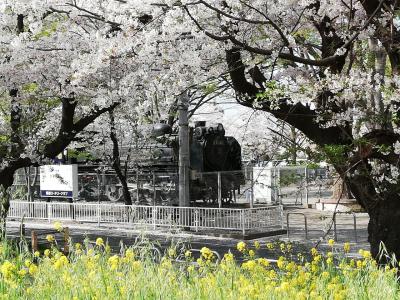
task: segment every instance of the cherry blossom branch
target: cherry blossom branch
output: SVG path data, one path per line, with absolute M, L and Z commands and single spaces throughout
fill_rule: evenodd
M 220 41 L 225 41 L 229 40 L 235 45 L 239 47 L 252 53 L 259 54 L 267 56 L 271 56 L 274 52 L 274 51 L 251 46 L 244 42 L 239 41 L 233 36 L 229 34 L 225 35 L 217 35 L 210 32 L 204 29 L 200 24 L 193 16 L 190 12 L 186 5 L 184 8 L 190 18 L 194 23 L 197 27 L 201 31 L 211 38 Z M 309 59 L 301 57 L 288 53 L 281 52 L 277 53 L 277 57 L 291 61 L 308 65 L 319 66 L 326 66 L 328 67 L 336 63 L 340 59 L 344 56 L 335 55 L 324 58 L 319 60 Z

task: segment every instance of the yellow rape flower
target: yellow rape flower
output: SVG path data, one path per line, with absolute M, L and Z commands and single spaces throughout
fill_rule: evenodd
M 254 257 L 255 255 L 255 251 L 251 249 L 250 251 L 249 249 L 249 255 L 250 257 Z
M 246 242 L 245 244 L 242 240 L 241 242 L 237 243 L 237 246 L 236 247 L 239 252 L 243 252 L 245 251 L 247 247 Z
M 189 273 L 194 272 L 195 269 L 193 265 L 189 265 L 191 266 L 188 266 L 187 270 Z
M 134 251 L 132 249 L 128 249 L 125 254 L 126 258 L 130 259 L 134 258 Z
M 285 266 L 285 258 L 281 256 L 281 258 L 280 256 L 277 262 L 277 265 L 279 269 L 283 269 Z
M 11 277 L 13 273 L 16 268 L 14 264 L 13 264 L 7 260 L 1 265 L 0 271 L 5 278 L 7 278 Z
M 34 275 L 37 273 L 38 269 L 38 268 L 35 264 L 31 264 L 29 267 L 29 274 Z
M 250 260 L 246 262 L 245 261 L 242 265 L 242 268 L 249 271 L 254 270 L 255 266 L 256 268 L 256 262 L 254 260 Z
M 272 250 L 274 249 L 274 244 L 272 243 L 267 243 L 266 245 L 267 249 Z
M 110 266 L 111 270 L 116 270 L 118 267 L 119 259 L 120 258 L 116 255 L 113 256 L 108 259 L 108 262 Z
M 175 257 L 176 255 L 176 249 L 174 248 L 169 248 L 168 251 L 168 256 L 171 257 Z
M 232 253 L 230 252 L 226 253 L 224 255 L 224 260 L 228 262 L 230 262 L 234 260 L 234 257 Z
M 260 249 L 260 242 L 259 241 L 255 241 L 254 244 L 255 249 L 258 249 L 256 250 Z
M 270 263 L 267 259 L 263 258 L 260 258 L 257 260 L 259 264 L 265 267 L 267 267 L 271 264 Z
M 104 246 L 104 242 L 102 238 L 100 237 L 97 238 L 95 244 L 96 242 L 96 245 L 100 247 L 100 246 Z
M 212 251 L 208 248 L 206 247 L 202 247 L 200 251 L 202 256 L 207 260 L 211 260 L 212 259 L 214 255 Z
M 46 236 L 46 240 L 51 243 L 55 241 L 55 239 L 53 235 L 50 234 Z
M 321 260 L 321 255 L 318 255 L 314 256 L 314 257 L 313 261 L 317 263 Z
M 190 258 L 192 256 L 192 252 L 189 250 L 185 251 L 185 254 L 184 254 L 186 258 Z
M 328 241 L 328 245 L 332 247 L 334 246 L 335 242 L 333 239 L 329 239 Z
M 311 252 L 312 256 L 316 256 L 318 253 L 317 249 L 313 247 L 311 250 Z
M 61 232 L 63 229 L 63 227 L 61 223 L 57 221 L 57 222 L 54 223 L 54 227 L 57 231 Z
M 44 252 L 44 255 L 47 257 L 49 257 L 51 253 L 52 252 L 48 249 L 47 248 Z
M 25 269 L 22 269 L 18 271 L 18 275 L 21 275 L 19 276 L 24 277 L 27 273 L 28 272 L 27 269 L 23 268 Z
M 61 268 L 63 266 L 67 265 L 69 262 L 67 257 L 63 255 L 61 256 L 55 261 L 54 266 L 57 269 Z
M 24 263 L 25 267 L 29 267 L 32 263 L 28 258 L 27 261 L 26 259 Z
M 358 267 L 359 269 L 362 268 L 362 261 L 358 260 L 356 262 L 357 269 Z
M 350 244 L 351 243 L 348 242 L 344 243 L 343 248 L 345 253 L 346 253 L 350 252 Z
M 372 258 L 371 257 L 371 255 L 370 251 L 365 250 L 362 254 L 363 258 L 368 259 Z

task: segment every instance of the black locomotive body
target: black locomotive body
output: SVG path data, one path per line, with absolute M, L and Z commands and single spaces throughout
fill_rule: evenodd
M 234 137 L 225 136 L 225 131 L 223 125 L 219 124 L 214 127 L 206 127 L 204 122 L 197 122 L 195 127 L 192 131 L 190 145 L 190 157 L 192 176 L 190 182 L 190 196 L 192 201 L 201 200 L 214 203 L 218 200 L 219 192 L 222 202 L 228 203 L 235 199 L 236 191 L 240 192 L 240 185 L 244 183 L 244 178 L 242 173 L 241 146 Z
M 236 192 L 240 192 L 240 185 L 245 183 L 242 171 L 241 146 L 234 137 L 226 136 L 222 123 L 215 126 L 206 126 L 205 122 L 197 122 L 194 128 L 190 128 L 190 197 L 192 202 L 199 201 L 206 203 L 217 203 L 219 196 L 224 204 L 235 200 Z M 128 187 L 133 201 L 138 204 L 176 205 L 178 197 L 178 155 L 179 149 L 178 136 L 172 133 L 171 127 L 165 124 L 158 124 L 154 126 L 152 139 L 140 150 L 148 156 L 138 154 L 140 158 L 134 163 L 135 167 L 128 172 Z M 102 191 L 98 191 L 103 200 L 122 201 L 122 186 L 113 174 L 112 170 L 108 168 L 104 173 L 97 175 L 97 185 L 102 186 Z M 80 165 L 78 169 L 80 173 L 89 172 L 93 174 L 95 165 L 88 166 Z M 93 192 L 87 192 L 85 187 L 82 191 L 82 198 L 88 199 Z M 98 199 L 98 194 L 91 198 Z

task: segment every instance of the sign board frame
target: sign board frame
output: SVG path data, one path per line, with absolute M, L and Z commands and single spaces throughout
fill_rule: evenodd
M 74 199 L 78 198 L 78 170 L 77 165 L 45 165 L 40 167 L 40 197 L 45 198 L 70 198 Z

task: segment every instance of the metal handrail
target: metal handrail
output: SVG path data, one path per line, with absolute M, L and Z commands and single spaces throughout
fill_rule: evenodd
M 334 238 L 336 242 L 337 240 L 337 224 L 336 215 L 339 214 L 351 214 L 353 217 L 353 226 L 354 232 L 355 242 L 357 242 L 357 222 L 356 218 L 357 218 L 356 214 L 353 212 L 344 212 L 336 211 L 333 215 L 334 234 Z
M 25 219 L 37 219 L 46 220 L 50 222 L 54 220 L 61 220 L 95 223 L 99 225 L 103 223 L 122 223 L 130 226 L 139 225 L 151 226 L 154 229 L 159 226 L 164 227 L 191 227 L 197 231 L 204 228 L 211 229 L 236 230 L 244 232 L 255 229 L 262 228 L 267 228 L 275 226 L 283 226 L 283 214 L 281 206 L 275 206 L 239 209 L 235 208 L 178 207 L 158 206 L 120 205 L 110 204 L 88 203 L 30 202 L 22 201 L 11 201 L 10 210 L 8 216 L 9 219 L 18 218 L 25 214 Z M 34 214 L 28 214 L 31 210 Z
M 287 237 L 289 240 L 290 236 L 289 218 L 289 215 L 302 215 L 304 218 L 305 234 L 305 238 L 307 241 L 308 237 L 308 232 L 307 217 L 304 213 L 296 212 L 289 212 L 286 214 L 287 232 Z

